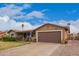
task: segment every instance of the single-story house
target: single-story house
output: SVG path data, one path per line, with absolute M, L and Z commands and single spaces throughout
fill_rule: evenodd
M 8 32 L 11 37 L 15 37 L 20 40 L 25 39 L 25 40 L 33 37 L 32 35 L 34 34 L 32 34 L 33 30 L 28 30 L 24 31 L 23 29 L 23 31 L 19 30 L 11 30 L 9 31 Z
M 8 32 L 11 36 L 14 36 L 18 38 L 25 38 L 32 37 L 30 38 L 35 37 L 37 43 L 38 42 L 45 42 L 58 43 L 62 43 L 68 40 L 69 36 L 70 30 L 68 26 L 64 27 L 66 26 L 61 26 L 53 24 L 48 23 L 46 24 L 45 24 L 37 28 L 36 29 L 23 31 L 11 30 Z

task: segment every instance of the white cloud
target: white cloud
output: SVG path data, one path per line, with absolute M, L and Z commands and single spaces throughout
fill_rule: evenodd
M 30 4 L 24 4 L 20 6 L 19 6 L 15 4 L 6 4 L 5 6 L 0 8 L 0 16 L 6 16 L 6 15 L 13 19 L 21 20 L 26 19 L 27 20 L 35 18 L 44 19 L 45 17 L 44 12 L 48 10 L 46 9 L 44 9 L 40 11 L 33 11 L 27 14 L 27 13 L 22 11 L 25 9 L 27 9 L 32 7 L 32 5 Z
M 79 19 L 76 20 L 74 21 L 75 20 L 69 21 L 62 20 L 56 23 L 60 24 L 58 25 L 63 25 L 67 26 L 67 23 L 70 23 L 70 29 L 71 33 L 78 33 L 79 31 Z
M 4 31 L 12 29 L 21 30 L 22 30 L 22 29 L 21 25 L 24 24 L 24 26 L 23 30 L 35 29 L 34 28 L 36 27 L 34 26 L 33 28 L 33 24 L 32 26 L 29 22 L 16 22 L 16 21 L 11 19 L 7 16 L 2 16 L 4 17 L 0 17 L 0 31 Z M 6 19 L 6 20 L 5 21 L 5 19 Z M 1 22 L 1 20 L 2 20 L 2 21 Z
M 43 19 L 44 17 L 44 13 L 41 11 L 33 11 L 27 14 L 24 12 L 22 12 L 22 10 L 27 9 L 31 7 L 31 4 L 24 4 L 20 6 L 18 6 L 15 4 L 6 4 L 6 6 L 0 8 L 0 31 L 3 31 L 11 29 L 19 29 L 17 30 L 21 29 L 21 24 L 24 23 L 25 27 L 24 26 L 24 30 L 32 29 L 38 27 L 36 24 L 36 26 L 32 26 L 30 23 L 26 22 L 17 22 L 13 19 L 19 19 L 17 20 L 22 19 L 23 21 L 24 17 L 26 19 L 30 19 L 36 17 L 34 18 L 38 18 Z M 45 11 L 47 10 L 42 10 Z M 6 15 L 7 15 L 7 16 L 6 17 Z M 20 16 L 17 16 L 18 15 Z
M 23 7 L 24 9 L 31 8 L 31 4 L 24 4 Z
M 33 29 L 33 27 L 30 23 L 26 22 L 16 22 L 16 23 L 12 28 L 12 29 L 21 30 L 22 30 L 22 24 L 24 24 L 23 30 L 29 30 Z
M 44 13 L 40 11 L 33 11 L 29 13 L 25 16 L 29 19 L 31 19 L 35 17 L 38 18 L 42 18 L 43 20 L 44 16 Z
M 0 8 L 0 16 L 5 16 L 6 15 L 10 17 L 16 17 L 16 15 L 24 15 L 26 13 L 22 12 L 23 9 L 27 9 L 31 7 L 31 5 L 29 4 L 25 4 L 22 6 L 18 6 L 14 4 L 9 4 L 5 6 Z
M 67 23 L 70 23 L 70 32 L 73 33 L 78 33 L 79 31 L 79 19 L 75 21 L 67 21 L 63 20 L 59 21 L 58 25 L 59 24 L 60 25 L 67 26 Z
M 67 10 L 66 12 L 71 15 L 72 14 L 76 13 L 78 11 L 76 10 L 69 10 L 71 11 Z
M 44 12 L 48 10 L 46 9 L 45 9 L 41 11 L 33 11 L 27 14 L 21 11 L 24 9 L 27 9 L 31 7 L 31 4 L 25 4 L 22 6 L 18 6 L 14 4 L 9 4 L 4 7 L 1 7 L 0 10 L 0 31 L 3 31 L 11 29 L 15 29 L 19 30 L 20 29 L 21 31 L 21 24 L 22 24 L 26 25 L 24 26 L 24 30 L 32 29 L 38 27 L 38 25 L 34 26 L 32 25 L 28 22 L 17 22 L 14 20 L 10 18 L 19 19 L 25 19 L 23 18 L 28 19 L 38 18 L 41 19 L 47 19 L 45 16 Z M 71 20 L 73 21 L 67 21 L 63 20 L 50 22 L 49 23 L 52 23 L 57 24 L 63 26 L 61 25 L 66 26 L 67 26 L 67 23 L 71 23 L 70 27 L 71 33 L 75 33 L 79 32 L 79 19 L 78 19 L 75 21 Z M 71 10 L 73 11 L 69 14 L 73 13 L 76 13 L 77 11 L 76 10 Z M 43 21 L 44 23 L 48 23 L 49 22 L 44 20 Z M 38 20 L 41 22 L 43 20 Z M 20 15 L 18 16 L 15 15 Z M 6 17 L 6 15 L 7 15 L 7 16 Z
M 24 15 L 16 16 L 15 15 L 14 19 L 22 20 L 20 19 L 30 20 L 36 18 L 40 19 L 38 20 L 45 19 L 46 18 L 44 13 L 42 13 L 46 11 L 45 10 L 43 11 L 33 11 L 29 13 Z
M 1 23 L 5 23 L 9 20 L 8 16 L 3 16 L 5 17 L 0 17 L 0 25 Z
M 74 20 L 70 21 L 72 20 L 68 21 L 62 20 L 50 22 L 48 21 L 44 21 L 44 23 L 51 23 L 56 24 L 62 26 L 67 26 L 68 23 L 70 23 L 70 32 L 73 33 L 79 33 L 79 19 L 75 20 L 74 22 Z
M 41 25 L 34 25 L 34 26 L 28 22 L 16 22 L 15 20 L 11 19 L 7 16 L 2 16 L 4 17 L 0 17 L 0 31 L 4 31 L 12 29 L 21 30 L 22 30 L 22 29 L 21 25 L 24 24 L 24 26 L 23 30 L 27 30 L 34 29 L 40 26 Z M 79 31 L 79 19 L 75 21 L 67 21 L 63 20 L 50 22 L 46 21 L 43 22 L 46 23 L 51 23 L 63 26 L 67 26 L 67 22 L 68 23 L 72 24 L 70 25 L 70 29 L 71 33 L 78 33 Z
M 48 11 L 48 9 L 44 9 L 40 12 L 44 12 Z

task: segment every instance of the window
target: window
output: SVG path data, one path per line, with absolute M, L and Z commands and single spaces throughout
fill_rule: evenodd
M 14 34 L 11 34 L 11 36 L 14 36 Z

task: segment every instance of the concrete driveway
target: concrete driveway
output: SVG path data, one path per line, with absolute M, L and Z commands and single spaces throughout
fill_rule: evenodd
M 50 55 L 53 56 L 79 56 L 79 40 L 70 40 L 69 39 L 68 44 L 64 44 L 59 47 L 59 49 L 57 49 Z
M 18 47 L 9 49 L 7 50 L 0 51 L 0 56 L 47 56 L 51 55 L 54 51 L 60 47 L 60 44 L 52 43 L 30 43 L 32 44 L 27 44 L 23 46 Z

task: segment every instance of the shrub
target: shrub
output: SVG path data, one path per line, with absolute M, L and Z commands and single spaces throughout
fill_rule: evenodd
M 2 40 L 5 41 L 16 41 L 16 38 L 14 37 L 9 36 L 6 36 L 2 37 Z
M 77 36 L 76 35 L 75 40 L 79 40 L 79 36 Z
M 79 33 L 77 33 L 76 37 L 75 35 L 75 40 L 79 40 Z
M 2 40 L 1 36 L 0 38 L 0 42 Z

